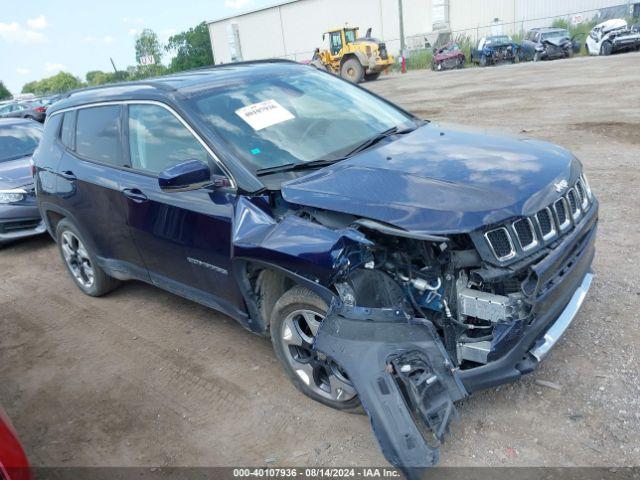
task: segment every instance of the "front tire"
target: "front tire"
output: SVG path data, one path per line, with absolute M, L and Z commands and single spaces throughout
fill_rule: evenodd
M 118 286 L 119 282 L 115 279 L 107 275 L 97 264 L 95 255 L 91 252 L 90 248 L 85 240 L 76 227 L 68 219 L 63 219 L 58 224 L 56 230 L 56 237 L 58 246 L 62 259 L 75 283 L 82 292 L 90 296 L 97 297 L 104 295 L 108 293 Z
M 358 60 L 354 58 L 350 58 L 345 61 L 342 66 L 340 73 L 341 77 L 353 83 L 357 84 L 363 81 L 364 75 L 364 68 Z
M 602 44 L 600 52 L 601 55 L 606 56 L 611 55 L 612 51 L 612 45 L 610 42 L 606 42 Z
M 378 79 L 380 77 L 381 73 L 382 72 L 376 72 L 378 73 L 367 74 L 366 73 L 364 77 L 366 81 L 374 81 Z
M 312 349 L 313 341 L 327 310 L 327 304 L 307 287 L 295 286 L 283 294 L 274 307 L 271 316 L 270 329 L 271 339 L 275 352 L 285 371 L 297 389 L 309 397 L 323 404 L 339 410 L 358 410 L 360 403 L 356 391 L 345 372 L 334 362 Z

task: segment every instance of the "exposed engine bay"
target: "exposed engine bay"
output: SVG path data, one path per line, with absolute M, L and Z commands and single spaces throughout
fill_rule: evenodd
M 522 331 L 522 323 L 532 308 L 522 290 L 522 282 L 528 278 L 517 276 L 487 280 L 483 276 L 482 261 L 469 237 L 461 235 L 453 238 L 435 238 L 428 240 L 412 237 L 420 237 L 371 220 L 341 218 L 342 221 L 353 220 L 352 226 L 363 232 L 373 243 L 364 249 L 359 246 L 344 253 L 349 265 L 333 285 L 345 306 L 354 307 L 401 309 L 413 317 L 428 320 L 435 326 L 449 355 L 457 366 L 464 368 L 486 363 L 512 346 L 514 336 Z M 307 211 L 301 214 L 320 222 L 328 222 L 335 226 L 338 217 L 332 213 Z

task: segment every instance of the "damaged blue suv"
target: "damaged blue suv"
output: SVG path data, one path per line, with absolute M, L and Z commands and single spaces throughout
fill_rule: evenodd
M 39 209 L 74 283 L 87 295 L 102 296 L 127 279 L 141 280 L 223 312 L 253 332 L 270 337 L 279 360 L 296 387 L 311 398 L 338 409 L 365 408 L 387 460 L 411 473 L 438 461 L 437 442 L 441 441 L 456 410 L 453 403 L 478 390 L 511 381 L 533 371 L 573 320 L 591 284 L 598 206 L 578 160 L 565 149 L 538 141 L 502 138 L 443 128 L 420 119 L 372 93 L 312 67 L 276 60 L 223 66 L 140 82 L 77 91 L 51 107 L 42 141 L 34 157 Z

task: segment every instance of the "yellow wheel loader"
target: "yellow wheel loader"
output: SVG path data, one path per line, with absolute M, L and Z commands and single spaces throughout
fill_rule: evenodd
M 359 83 L 365 80 L 376 80 L 380 74 L 394 63 L 393 57 L 388 54 L 385 43 L 371 37 L 371 27 L 364 38 L 358 38 L 359 29 L 355 27 L 345 27 L 331 30 L 323 34 L 323 42 L 329 37 L 329 50 L 316 49 L 311 64 L 317 68 L 331 72 L 354 83 Z

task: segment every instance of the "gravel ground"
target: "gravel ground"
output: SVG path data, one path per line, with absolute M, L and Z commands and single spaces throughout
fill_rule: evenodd
M 283 375 L 268 341 L 245 331 L 228 317 L 141 283 L 128 283 L 102 300 L 86 297 L 72 284 L 50 238 L 42 237 L 5 247 L 0 254 L 0 403 L 12 418 L 32 463 L 37 466 L 221 466 L 263 464 L 307 466 L 386 465 L 365 416 L 335 412 L 300 395 Z M 402 76 L 386 76 L 366 86 L 425 118 L 547 140 L 571 149 L 583 162 L 602 207 L 595 268 L 597 275 L 585 304 L 567 334 L 536 372 L 517 383 L 476 394 L 459 406 L 460 418 L 443 448 L 441 466 L 609 466 L 640 465 L 640 382 L 638 372 L 640 265 L 640 188 L 640 53 L 601 58 L 589 58 L 437 73 L 422 70 Z

